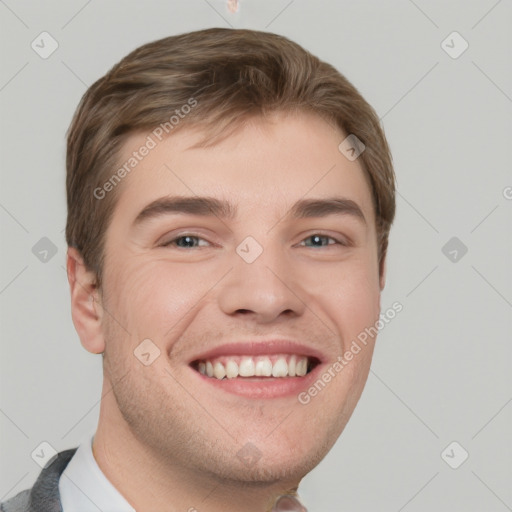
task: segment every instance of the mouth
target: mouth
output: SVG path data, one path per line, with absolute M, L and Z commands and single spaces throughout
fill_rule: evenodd
M 225 345 L 198 357 L 191 361 L 189 365 L 202 382 L 216 389 L 248 398 L 273 398 L 296 395 L 311 385 L 323 361 L 323 356 L 316 351 L 292 342 L 271 341 L 264 343 L 250 343 Z

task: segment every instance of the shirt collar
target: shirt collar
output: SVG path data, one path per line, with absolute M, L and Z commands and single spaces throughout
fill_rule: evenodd
M 62 508 L 62 512 L 137 512 L 133 508 L 107 478 L 99 467 L 93 455 L 92 446 L 94 434 L 88 433 L 82 440 L 77 450 L 66 467 L 59 480 L 59 489 Z

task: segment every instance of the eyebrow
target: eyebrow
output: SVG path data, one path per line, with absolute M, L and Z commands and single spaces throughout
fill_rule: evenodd
M 143 208 L 134 220 L 133 225 L 138 225 L 145 221 L 165 215 L 178 214 L 185 214 L 201 216 L 214 216 L 224 219 L 232 219 L 236 217 L 237 208 L 229 202 L 210 197 L 190 196 L 170 196 L 160 198 L 152 202 Z M 294 204 L 287 215 L 297 218 L 309 218 L 324 217 L 332 215 L 349 215 L 367 224 L 361 208 L 352 200 L 340 197 L 333 197 L 324 199 L 301 199 Z

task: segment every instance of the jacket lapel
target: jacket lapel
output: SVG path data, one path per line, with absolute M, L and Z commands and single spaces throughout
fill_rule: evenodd
M 59 489 L 58 487 L 59 479 L 65 468 L 78 448 L 74 448 L 60 452 L 44 467 L 30 492 L 29 512 L 62 512 Z

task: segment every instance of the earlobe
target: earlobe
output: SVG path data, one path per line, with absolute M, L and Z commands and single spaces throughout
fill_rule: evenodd
M 70 286 L 71 302 L 71 311 L 73 323 L 83 345 L 85 349 L 92 353 L 102 353 L 105 348 L 102 325 L 102 315 L 103 311 L 100 302 L 100 294 L 96 284 L 96 276 L 94 272 L 87 269 L 79 252 L 76 248 L 69 247 L 67 254 L 67 269 L 68 281 Z

